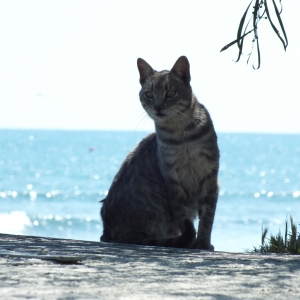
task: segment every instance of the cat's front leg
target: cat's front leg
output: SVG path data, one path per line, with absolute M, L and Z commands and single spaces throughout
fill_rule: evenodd
M 211 235 L 214 219 L 217 202 L 218 196 L 218 181 L 216 177 L 209 178 L 211 179 L 206 179 L 203 185 L 201 195 L 201 199 L 199 203 L 199 207 L 198 211 L 199 219 L 197 239 L 196 238 L 195 248 L 199 249 L 208 250 L 214 250 L 214 248 L 211 244 Z

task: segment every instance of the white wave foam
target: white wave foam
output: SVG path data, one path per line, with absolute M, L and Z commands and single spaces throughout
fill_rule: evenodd
M 9 213 L 0 214 L 0 231 L 1 233 L 12 234 L 23 234 L 26 229 L 26 227 L 30 227 L 33 225 L 32 224 L 29 218 L 25 212 L 21 211 L 13 211 Z

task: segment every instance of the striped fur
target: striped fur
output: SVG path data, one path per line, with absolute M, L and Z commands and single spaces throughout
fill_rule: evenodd
M 140 99 L 142 105 L 149 116 L 154 120 L 156 132 L 143 139 L 132 152 L 128 155 L 114 179 L 107 196 L 103 201 L 101 212 L 104 230 L 100 241 L 179 247 L 190 247 L 213 250 L 210 239 L 218 195 L 218 183 L 219 153 L 217 138 L 210 115 L 204 106 L 198 102 L 196 97 L 192 92 L 190 81 L 189 63 L 186 57 L 182 56 L 176 62 L 171 71 L 156 72 L 145 60 L 138 59 L 138 66 L 141 86 Z M 197 236 L 192 222 L 198 215 L 199 221 Z

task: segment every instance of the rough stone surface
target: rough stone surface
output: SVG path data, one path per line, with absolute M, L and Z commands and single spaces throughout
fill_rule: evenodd
M 93 242 L 0 234 L 0 299 L 7 299 L 150 299 L 300 299 L 300 256 L 270 254 L 266 255 L 258 254 L 214 252 L 181 249 L 150 247 L 131 245 L 109 244 Z M 25 257 L 27 254 L 36 255 L 81 256 L 86 256 L 86 260 L 76 263 L 66 263 L 29 257 Z M 23 253 L 24 257 L 7 255 L 7 253 Z

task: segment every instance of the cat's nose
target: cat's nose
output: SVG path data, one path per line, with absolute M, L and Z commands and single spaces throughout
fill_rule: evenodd
M 159 112 L 164 109 L 166 108 L 165 104 L 161 103 L 159 104 L 154 104 L 154 109 L 158 112 Z

